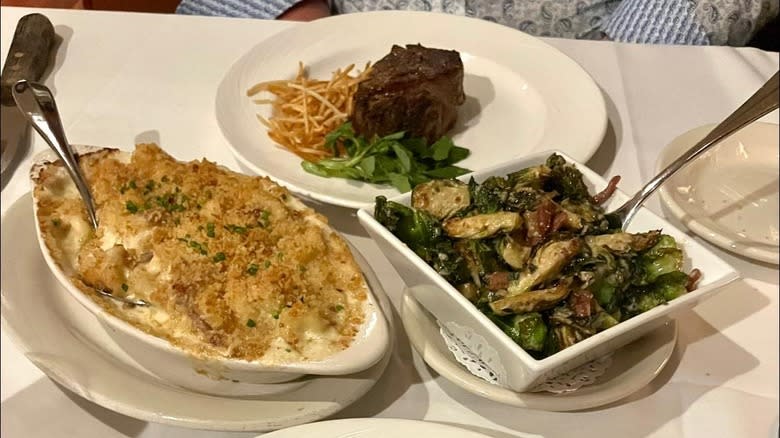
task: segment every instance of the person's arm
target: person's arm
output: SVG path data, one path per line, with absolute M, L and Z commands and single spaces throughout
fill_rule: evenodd
M 274 19 L 278 18 L 292 20 L 307 21 L 330 15 L 327 0 L 193 0 L 182 0 L 175 12 L 180 14 L 251 18 Z
M 778 15 L 777 0 L 756 0 L 752 2 L 744 2 L 737 0 L 622 0 L 620 4 L 609 18 L 601 30 L 611 39 L 615 41 L 643 43 L 743 46 L 768 20 Z
M 326 17 L 330 15 L 330 9 L 327 0 L 302 0 L 287 10 L 278 17 L 278 19 L 296 21 L 311 21 L 320 18 Z

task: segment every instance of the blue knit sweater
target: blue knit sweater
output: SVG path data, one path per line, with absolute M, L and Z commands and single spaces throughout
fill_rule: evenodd
M 616 41 L 644 43 L 743 46 L 768 21 L 777 16 L 780 0 L 497 0 L 331 0 L 331 8 L 336 13 L 349 13 L 374 10 L 419 10 L 448 13 L 482 18 L 513 27 L 533 35 L 585 39 L 598 39 L 606 37 Z M 176 12 L 183 14 L 262 18 L 274 19 L 301 0 L 182 0 Z

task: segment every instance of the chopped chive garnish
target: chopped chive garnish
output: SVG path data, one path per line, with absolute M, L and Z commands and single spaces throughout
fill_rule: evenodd
M 215 224 L 211 222 L 208 222 L 206 226 L 206 233 L 208 237 L 213 238 L 215 237 Z
M 228 224 L 223 227 L 232 233 L 239 234 L 245 234 L 247 231 L 247 227 L 232 224 Z
M 60 219 L 56 219 L 56 218 L 52 220 L 52 224 L 56 227 L 58 227 L 62 224 L 61 223 Z
M 138 188 L 137 187 L 135 180 L 131 180 L 129 183 L 129 188 L 134 189 Z
M 342 311 L 343 309 L 344 311 L 344 307 L 341 305 L 336 305 L 335 307 L 335 311 L 338 312 Z
M 264 263 L 264 266 L 266 269 L 270 267 L 271 266 L 271 262 L 270 260 L 266 260 Z
M 253 263 L 248 266 L 247 271 L 248 274 L 253 276 L 257 274 L 259 268 L 260 267 L 256 264 Z
M 280 313 L 279 311 L 275 312 L 270 315 L 274 318 L 272 319 L 279 319 Z
M 215 254 L 215 255 L 212 259 L 213 262 L 220 262 L 225 260 L 226 258 L 226 254 L 225 256 L 224 252 L 219 252 Z
M 179 238 L 178 240 L 182 241 L 188 244 L 188 246 L 194 249 L 203 255 L 207 255 L 208 253 L 207 248 L 202 244 L 198 242 L 194 241 L 189 241 L 186 239 Z M 189 234 L 185 237 L 189 238 Z
M 255 327 L 256 326 L 256 322 L 252 319 L 248 319 L 246 325 L 251 328 Z
M 268 226 L 270 222 L 270 212 L 267 210 L 263 210 L 261 213 L 260 219 L 258 220 L 258 224 L 259 226 L 264 228 Z
M 129 287 L 126 283 L 122 283 L 121 285 L 121 289 L 125 292 L 127 292 L 129 288 Z
M 154 190 L 155 186 L 155 182 L 153 180 L 149 180 L 146 184 L 144 194 L 147 194 Z
M 126 208 L 129 212 L 133 214 L 137 213 L 139 209 L 137 205 L 132 201 L 127 201 L 126 204 Z

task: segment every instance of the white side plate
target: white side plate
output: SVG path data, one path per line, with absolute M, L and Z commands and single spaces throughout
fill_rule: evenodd
M 385 418 L 357 418 L 351 419 L 333 420 L 298 426 L 263 435 L 262 438 L 298 438 L 302 437 L 321 438 L 407 438 L 416 437 L 477 438 L 490 438 L 489 436 L 456 427 L 433 422 L 413 420 Z M 523 434 L 518 436 L 529 437 L 533 436 Z
M 672 354 L 677 340 L 677 325 L 673 320 L 638 340 L 615 351 L 612 357 L 612 364 L 596 382 L 575 391 L 559 394 L 544 392 L 517 392 L 490 383 L 472 374 L 455 360 L 441 336 L 435 319 L 406 291 L 402 301 L 401 316 L 405 330 L 414 348 L 437 373 L 461 388 L 476 395 L 504 404 L 530 409 L 550 411 L 570 411 L 587 409 L 605 405 L 626 397 L 647 385 L 662 371 Z
M 681 170 L 660 188 L 661 198 L 673 216 L 698 235 L 721 248 L 758 260 L 775 264 L 780 263 L 780 255 L 779 174 L 780 147 L 778 124 L 757 122 L 737 132 Z M 661 154 L 656 167 L 657 172 L 661 170 L 709 133 L 716 125 L 705 125 L 684 133 L 672 141 Z
M 458 145 L 469 148 L 473 154 L 458 165 L 474 170 L 492 166 L 512 158 L 547 149 L 559 149 L 583 163 L 594 154 L 604 136 L 607 120 L 605 105 L 601 92 L 589 75 L 573 60 L 540 40 L 508 27 L 481 20 L 450 15 L 414 12 L 385 11 L 340 15 L 296 26 L 260 43 L 235 63 L 221 83 L 216 97 L 216 115 L 223 133 L 243 168 L 255 173 L 268 176 L 295 192 L 323 202 L 354 208 L 372 202 L 377 195 L 394 196 L 399 193 L 395 189 L 341 179 L 326 179 L 306 173 L 301 167 L 301 159 L 281 148 L 268 138 L 265 127 L 258 122 L 256 113 L 270 116 L 269 106 L 256 106 L 245 92 L 257 82 L 294 77 L 300 61 L 309 66 L 311 78 L 330 78 L 331 72 L 351 64 L 362 67 L 368 61 L 376 61 L 388 53 L 394 44 L 402 45 L 420 43 L 428 47 L 458 50 L 465 68 L 464 88 L 468 100 L 460 109 L 458 123 L 451 134 Z

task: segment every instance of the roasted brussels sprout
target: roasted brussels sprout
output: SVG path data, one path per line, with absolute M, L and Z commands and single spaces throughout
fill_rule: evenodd
M 458 180 L 434 180 L 416 185 L 412 192 L 412 204 L 413 208 L 424 211 L 436 218 L 440 220 L 446 219 L 469 207 L 471 200 L 468 185 Z
M 516 343 L 521 346 L 524 350 L 531 351 L 542 351 L 547 337 L 548 329 L 541 314 L 534 312 L 502 318 L 488 313 L 488 315 L 493 322 Z
M 544 164 L 514 172 L 505 178 L 492 177 L 479 184 L 472 179 L 466 184 L 452 180 L 437 180 L 418 185 L 412 195 L 412 208 L 389 202 L 381 196 L 376 199 L 375 217 L 437 271 L 516 343 L 536 358 L 542 359 L 634 316 L 675 299 L 694 287 L 701 274 L 695 269 L 690 276 L 681 271 L 683 255 L 673 238 L 656 230 L 643 233 L 625 233 L 620 228 L 620 223 L 607 217 L 600 205 L 614 190 L 618 178 L 613 178 L 607 188 L 595 197 L 590 195 L 578 169 L 554 153 Z
M 464 239 L 482 239 L 493 236 L 501 232 L 508 233 L 517 229 L 522 225 L 522 218 L 518 213 L 512 212 L 497 212 L 488 214 L 481 214 L 460 218 L 454 218 L 446 220 L 442 226 L 447 235 L 453 238 Z

